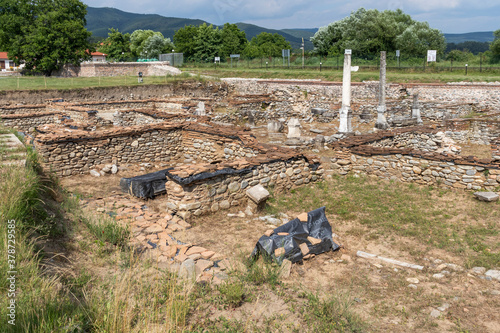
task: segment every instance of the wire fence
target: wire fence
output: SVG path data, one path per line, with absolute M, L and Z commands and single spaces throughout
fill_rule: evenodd
M 343 70 L 344 56 L 332 57 L 306 57 L 292 56 L 289 63 L 288 59 L 279 57 L 253 58 L 242 58 L 236 61 L 226 61 L 214 63 L 200 62 L 185 62 L 184 67 L 240 68 L 257 69 L 275 69 L 279 68 L 284 69 L 298 70 L 302 69 L 323 71 L 321 70 Z M 483 72 L 489 72 L 500 71 L 500 63 L 493 64 L 489 62 L 479 59 L 473 59 L 469 62 L 457 61 L 441 60 L 437 62 L 427 62 L 426 59 L 412 58 L 404 58 L 396 59 L 387 58 L 387 70 L 394 71 L 418 71 L 441 72 L 456 72 L 460 71 Z M 351 66 L 358 66 L 360 70 L 378 70 L 380 65 L 379 59 L 370 59 L 355 57 L 351 59 Z

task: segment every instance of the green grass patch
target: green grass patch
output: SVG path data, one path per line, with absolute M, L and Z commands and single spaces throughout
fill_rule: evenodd
M 327 213 L 335 215 L 339 220 L 351 221 L 364 229 L 355 228 L 351 231 L 369 239 L 375 231 L 375 238 L 385 237 L 389 239 L 395 236 L 411 238 L 427 246 L 446 250 L 458 255 L 466 257 L 468 264 L 480 262 L 487 268 L 499 267 L 500 263 L 500 244 L 494 240 L 498 235 L 496 223 L 500 217 L 499 203 L 487 204 L 471 199 L 467 203 L 467 207 L 459 207 L 456 201 L 447 201 L 445 197 L 458 195 L 451 191 L 402 183 L 377 181 L 362 177 L 338 177 L 330 181 L 320 182 L 293 190 L 293 195 L 278 195 L 270 200 L 268 211 L 291 211 L 296 212 L 309 211 L 325 205 Z M 469 226 L 467 222 L 458 224 L 453 218 L 459 213 L 465 216 L 464 220 L 486 221 L 484 225 Z
M 0 80 L 0 90 L 30 90 L 51 89 L 58 90 L 79 89 L 91 87 L 105 87 L 128 86 L 133 86 L 155 84 L 173 84 L 187 80 L 195 80 L 202 81 L 205 79 L 197 75 L 191 75 L 187 72 L 176 76 L 169 75 L 163 76 L 147 76 L 143 78 L 143 83 L 139 83 L 136 76 L 93 77 L 81 77 L 73 78 L 51 77 L 28 76 L 16 77 L 5 77 Z
M 329 295 L 324 299 L 320 299 L 317 295 L 309 293 L 306 297 L 307 301 L 304 315 L 309 327 L 312 332 L 363 332 L 367 330 L 367 325 L 352 309 L 356 302 L 349 295 L 340 293 Z

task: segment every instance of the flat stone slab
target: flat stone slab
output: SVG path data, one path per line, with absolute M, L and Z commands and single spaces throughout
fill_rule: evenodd
M 254 186 L 247 190 L 246 194 L 251 200 L 257 204 L 258 204 L 264 201 L 268 198 L 269 198 L 270 194 L 261 184 Z
M 497 194 L 493 192 L 475 192 L 474 195 L 477 199 L 481 201 L 492 202 L 499 200 L 500 196 Z
M 498 281 L 500 281 L 500 270 L 490 270 L 486 272 L 485 275 L 497 280 Z

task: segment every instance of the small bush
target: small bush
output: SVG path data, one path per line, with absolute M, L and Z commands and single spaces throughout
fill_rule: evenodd
M 224 296 L 225 302 L 231 307 L 237 307 L 241 305 L 244 301 L 246 292 L 245 287 L 241 281 L 236 280 L 234 281 L 227 281 L 218 287 L 219 292 Z
M 338 294 L 336 295 L 331 295 L 322 301 L 317 295 L 311 294 L 306 294 L 308 301 L 307 312 L 305 316 L 311 327 L 313 332 L 362 332 L 366 330 L 365 324 L 357 314 L 353 312 L 351 308 L 354 304 L 354 302 L 349 295 Z
M 280 272 L 280 266 L 276 263 L 267 258 L 264 258 L 260 260 L 256 260 L 249 258 L 246 263 L 247 271 L 243 275 L 243 280 L 252 283 L 256 285 L 268 284 L 272 286 L 278 285 L 281 283 Z

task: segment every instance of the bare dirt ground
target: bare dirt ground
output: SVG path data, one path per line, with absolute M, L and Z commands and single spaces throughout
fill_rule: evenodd
M 266 285 L 249 287 L 247 300 L 241 306 L 234 308 L 219 307 L 209 300 L 203 301 L 191 318 L 191 324 L 205 326 L 212 323 L 231 325 L 238 322 L 237 330 L 312 331 L 305 323 L 305 314 L 298 309 L 304 306 L 304 293 L 316 293 L 325 299 L 332 295 L 349 300 L 351 309 L 368 324 L 367 331 L 426 332 L 460 331 L 483 332 L 500 332 L 500 283 L 472 273 L 464 255 L 422 243 L 411 237 L 400 237 L 383 230 L 375 230 L 361 223 L 358 217 L 346 219 L 332 212 L 335 208 L 327 206 L 327 215 L 335 235 L 334 240 L 343 247 L 337 252 L 328 252 L 292 266 L 290 275 L 279 288 L 272 288 Z M 237 262 L 244 261 L 265 231 L 276 227 L 253 217 L 229 217 L 227 213 L 238 213 L 243 207 L 235 207 L 209 216 L 199 217 L 188 221 L 193 225 L 191 229 L 173 232 L 173 236 L 182 241 L 205 247 Z M 120 177 L 136 175 L 143 172 L 136 167 L 117 175 L 95 178 L 87 175 L 62 179 L 62 186 L 71 192 L 78 192 L 89 201 L 98 200 L 106 206 L 106 198 L 121 193 L 118 186 Z M 471 210 L 471 197 L 461 192 L 448 191 L 444 197 L 437 188 L 432 195 L 436 206 L 444 206 L 459 203 L 455 208 L 458 215 L 451 217 L 452 223 L 461 224 L 464 218 L 468 218 L 467 225 L 483 225 L 500 222 L 491 220 L 491 216 L 474 216 L 462 212 Z M 379 261 L 363 259 L 355 255 L 359 250 L 424 266 L 422 271 L 396 266 Z M 144 202 L 153 212 L 161 214 L 161 197 Z M 300 208 L 281 211 L 291 219 L 302 212 Z M 498 247 L 498 240 L 492 237 L 491 244 Z M 444 277 L 436 278 L 435 273 L 444 273 Z

